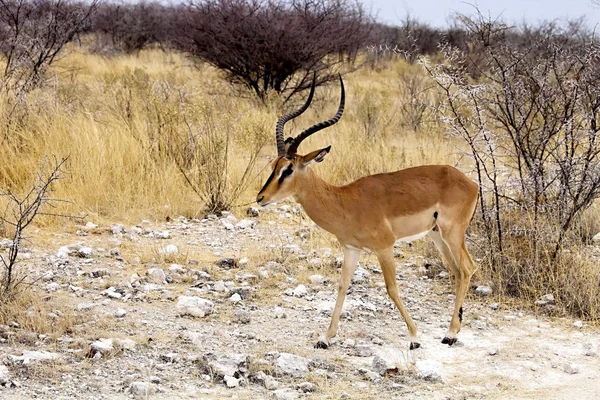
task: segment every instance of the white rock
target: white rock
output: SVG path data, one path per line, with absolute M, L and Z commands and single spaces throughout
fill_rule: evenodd
M 590 344 L 588 344 L 585 349 L 585 355 L 591 357 L 596 357 L 598 353 L 598 347 L 594 345 Z
M 234 388 L 238 386 L 239 386 L 240 381 L 241 380 L 231 376 L 226 376 L 225 375 L 224 380 L 228 388 Z
M 158 231 L 153 233 L 154 237 L 162 239 L 169 239 L 171 236 L 169 231 L 167 230 L 163 230 L 165 231 Z
M 21 356 L 17 356 L 11 355 L 9 356 L 13 362 L 26 365 L 32 362 L 47 361 L 56 360 L 60 358 L 60 354 L 43 351 L 32 351 L 24 350 Z
M 113 339 L 100 339 L 96 341 L 95 341 L 90 344 L 90 347 L 92 354 L 101 353 L 99 354 L 105 355 L 111 353 L 114 349 L 114 343 Z
M 563 369 L 566 373 L 571 374 L 575 374 L 579 373 L 580 369 L 578 365 L 572 363 L 568 363 L 568 364 L 563 365 Z
M 600 243 L 600 232 L 596 234 L 592 237 L 592 241 L 595 243 Z
M 178 301 L 176 308 L 179 315 L 189 315 L 197 317 L 204 317 L 212 313 L 214 307 L 214 303 L 208 300 L 203 299 L 198 297 L 186 296 L 179 296 Z
M 441 363 L 437 361 L 433 360 L 418 360 L 415 364 L 416 369 L 418 377 L 425 380 L 436 382 L 442 382 L 442 370 L 443 368 Z
M 238 222 L 237 223 L 235 226 L 237 229 L 241 229 L 254 228 L 257 222 L 256 220 L 243 219 Z
M 580 320 L 573 322 L 573 327 L 577 329 L 581 329 L 583 326 L 584 325 L 582 321 Z
M 60 289 L 60 285 L 56 282 L 51 282 L 44 286 L 44 290 L 48 292 L 54 292 Z
M 97 228 L 98 226 L 98 225 L 90 221 L 88 221 L 85 226 L 85 229 L 88 230 L 92 230 Z
M 296 400 L 300 397 L 299 396 L 298 392 L 290 388 L 286 388 L 282 389 L 279 389 L 272 392 L 271 395 L 272 398 L 278 400 Z
M 226 219 L 222 219 L 220 220 L 222 224 L 225 228 L 227 230 L 234 230 L 235 228 L 233 224 Z
M 9 382 L 10 378 L 10 372 L 6 366 L 0 364 L 0 386 L 4 385 Z
M 354 274 L 352 278 L 352 283 L 363 283 L 368 281 L 370 277 L 370 273 L 365 269 L 364 268 L 359 266 L 360 267 L 357 267 Z
M 291 376 L 295 378 L 305 378 L 308 374 L 308 361 L 307 359 L 294 354 L 286 353 L 280 353 L 280 354 L 276 361 L 276 368 L 278 372 L 282 374 Z
M 242 300 L 241 296 L 237 293 L 235 293 L 229 298 L 230 302 L 235 303 L 233 304 L 240 302 Z
M 168 255 L 173 255 L 178 253 L 178 248 L 176 245 L 170 244 L 165 247 L 160 249 L 159 250 L 159 254 Z
M 80 247 L 77 253 L 78 257 L 83 258 L 90 258 L 93 256 L 93 252 L 92 248 L 83 246 L 85 247 Z
M 113 312 L 113 316 L 117 318 L 122 318 L 126 316 L 127 312 L 126 310 L 122 308 L 118 308 Z
M 165 287 L 157 284 L 146 284 L 143 286 L 143 290 L 146 292 L 161 291 L 165 289 Z
M 488 286 L 478 286 L 475 291 L 475 295 L 476 294 L 483 297 L 491 295 L 493 292 L 492 288 Z
M 489 349 L 488 350 L 488 355 L 489 355 L 493 356 L 498 354 L 499 352 L 498 348 L 497 347 L 493 347 Z
M 149 268 L 151 269 L 147 270 L 146 275 L 152 279 L 155 283 L 164 283 L 166 280 L 166 275 L 164 271 L 160 268 Z
M 384 358 L 377 354 L 373 359 L 372 364 L 372 369 L 376 372 L 383 376 L 389 371 L 393 371 L 397 370 L 397 366 L 396 361 L 388 357 Z
M 114 235 L 125 233 L 125 226 L 122 224 L 115 224 L 111 226 L 111 230 Z
M 303 297 L 307 295 L 309 293 L 304 285 L 298 285 L 293 291 L 293 296 L 298 297 Z
M 317 274 L 309 276 L 309 280 L 310 282 L 315 285 L 322 285 L 325 281 L 325 277 L 321 275 Z

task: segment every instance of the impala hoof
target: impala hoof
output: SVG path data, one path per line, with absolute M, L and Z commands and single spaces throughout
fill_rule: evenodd
M 410 345 L 409 349 L 412 350 L 417 349 L 421 347 L 421 344 L 417 342 L 411 342 Z
M 443 344 L 448 344 L 450 346 L 454 345 L 457 341 L 457 339 L 455 338 L 444 337 L 442 341 Z
M 326 349 L 330 346 L 324 341 L 320 340 L 314 345 L 314 348 L 321 349 Z

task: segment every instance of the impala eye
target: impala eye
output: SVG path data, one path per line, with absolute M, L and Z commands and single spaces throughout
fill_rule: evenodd
M 293 169 L 291 165 L 282 171 L 282 172 L 279 178 L 278 183 L 281 184 L 285 178 L 289 176 L 293 173 Z

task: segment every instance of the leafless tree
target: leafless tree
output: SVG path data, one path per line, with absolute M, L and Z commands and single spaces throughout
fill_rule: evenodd
M 71 41 L 88 27 L 90 21 L 90 17 L 97 7 L 97 0 L 93 0 L 88 3 L 76 3 L 69 0 L 0 0 L 0 56 L 3 60 L 4 67 L 0 79 L 3 91 L 13 91 L 18 94 L 26 92 L 38 86 L 43 80 L 44 75 L 48 68 L 55 60 L 65 45 Z
M 202 0 L 191 3 L 181 14 L 180 29 L 174 40 L 178 48 L 225 71 L 232 82 L 244 84 L 264 101 L 271 90 L 281 93 L 285 92 L 288 100 L 295 92 L 310 88 L 313 72 L 317 73 L 317 85 L 336 79 L 337 70 L 351 67 L 367 41 L 370 30 L 370 18 L 359 4 L 344 0 Z
M 506 262 L 504 248 L 516 237 L 530 245 L 530 253 L 520 253 L 521 261 L 543 266 L 556 259 L 578 218 L 600 195 L 600 151 L 598 118 L 600 107 L 600 46 L 588 35 L 575 35 L 566 28 L 536 29 L 534 42 L 527 39 L 530 35 L 518 32 L 499 21 L 479 15 L 474 18 L 463 17 L 471 41 L 469 49 L 478 49 L 476 62 L 472 57 L 473 51 L 447 46 L 441 48 L 446 59 L 443 65 L 433 66 L 425 62 L 425 67 L 444 93 L 446 121 L 452 133 L 465 140 L 468 145 L 481 189 L 480 198 L 481 225 L 486 233 L 491 264 Z M 515 37 L 528 44 L 515 47 Z M 477 70 L 479 80 L 472 80 L 472 70 Z
M 7 230 L 12 232 L 10 243 L 7 256 L 0 255 L 0 260 L 4 269 L 1 282 L 0 296 L 11 292 L 24 278 L 17 280 L 15 276 L 15 269 L 20 248 L 24 238 L 24 232 L 39 215 L 53 215 L 47 211 L 54 207 L 57 200 L 49 197 L 53 184 L 63 176 L 63 167 L 67 159 L 63 158 L 52 163 L 47 160 L 44 160 L 34 183 L 26 194 L 19 196 L 10 191 L 0 192 L 0 196 L 8 200 L 4 211 L 0 218 L 0 223 L 7 226 Z

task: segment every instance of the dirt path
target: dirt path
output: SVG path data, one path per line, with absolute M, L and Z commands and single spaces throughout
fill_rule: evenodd
M 327 327 L 337 288 L 336 251 L 329 237 L 305 223 L 292 207 L 284 207 L 244 221 L 214 219 L 202 221 L 179 220 L 166 224 L 141 223 L 138 227 L 81 227 L 66 235 L 39 235 L 36 246 L 26 251 L 21 265 L 34 277 L 42 277 L 36 288 L 44 300 L 28 309 L 31 325 L 46 326 L 48 336 L 33 335 L 25 322 L 0 327 L 0 358 L 8 369 L 0 371 L 0 398 L 110 399 L 114 398 L 291 399 L 383 399 L 600 399 L 600 360 L 597 355 L 600 332 L 591 327 L 574 328 L 572 320 L 556 320 L 508 309 L 491 297 L 469 296 L 459 345 L 451 348 L 440 343 L 448 325 L 453 297 L 450 279 L 430 276 L 423 267 L 426 260 L 406 245 L 399 246 L 397 259 L 399 286 L 408 309 L 420 329 L 422 348 L 409 353 L 404 323 L 385 292 L 383 280 L 372 257 L 364 256 L 347 298 L 337 342 L 327 351 L 312 348 L 319 334 Z M 181 295 L 212 301 L 210 313 L 203 317 L 181 316 L 177 303 Z M 54 360 L 24 362 L 17 357 L 25 350 L 52 352 Z M 214 264 L 225 256 L 242 260 L 232 267 L 225 262 Z M 98 339 L 113 339 L 111 345 L 98 345 Z M 378 371 L 378 361 L 388 366 Z

